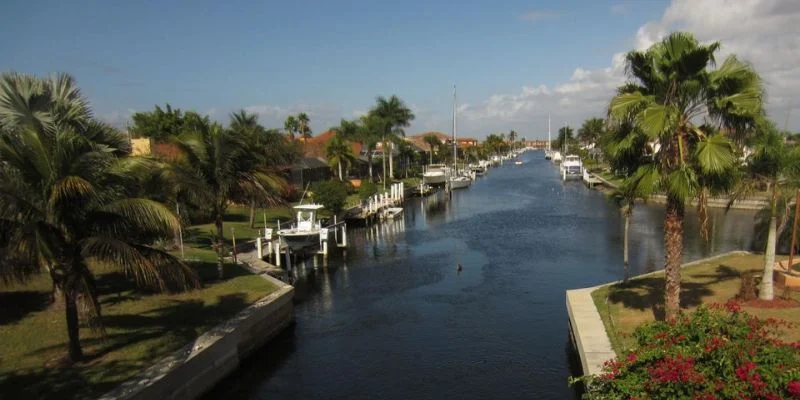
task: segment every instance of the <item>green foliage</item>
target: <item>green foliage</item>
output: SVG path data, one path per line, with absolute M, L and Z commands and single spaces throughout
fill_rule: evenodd
M 574 132 L 572 128 L 568 126 L 563 127 L 559 128 L 557 138 L 551 143 L 551 147 L 556 150 L 561 151 L 564 147 L 572 144 L 574 140 L 573 136 Z
M 315 183 L 312 187 L 312 197 L 314 201 L 325 206 L 325 208 L 335 214 L 339 214 L 342 210 L 345 204 L 346 199 L 348 195 L 348 185 L 340 181 L 333 180 L 329 181 L 323 181 Z
M 586 399 L 616 399 L 620 398 L 659 399 L 701 399 L 732 398 L 779 399 L 800 397 L 800 343 L 783 343 L 778 335 L 781 329 L 792 328 L 787 323 L 772 319 L 761 320 L 741 311 L 738 303 L 730 302 L 724 306 L 701 307 L 691 314 L 682 314 L 675 323 L 655 322 L 640 326 L 634 333 L 637 343 L 634 350 L 605 364 L 601 375 L 594 377 L 587 376 L 576 380 L 587 383 Z
M 360 199 L 364 200 L 370 197 L 378 192 L 378 185 L 372 182 L 368 182 L 362 181 L 357 191 L 358 195 L 359 195 Z
M 489 134 L 486 138 L 483 143 L 483 147 L 486 153 L 492 155 L 497 155 L 505 153 L 510 150 L 510 146 L 506 143 L 504 134 Z
M 598 141 L 605 131 L 605 123 L 604 119 L 600 118 L 591 118 L 586 120 L 585 120 L 582 126 L 578 131 L 578 138 L 583 142 L 590 143 L 594 143 Z
M 164 110 L 156 104 L 154 111 L 144 112 L 137 112 L 132 116 L 133 124 L 130 130 L 133 136 L 150 138 L 159 141 L 165 141 L 180 134 L 185 131 L 191 129 L 201 123 L 208 123 L 208 118 L 191 111 L 183 112 L 179 109 L 174 109 L 167 103 Z

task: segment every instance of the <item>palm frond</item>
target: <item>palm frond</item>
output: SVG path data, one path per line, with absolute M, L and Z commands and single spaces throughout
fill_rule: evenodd
M 734 154 L 733 144 L 728 139 L 721 135 L 711 135 L 703 138 L 697 143 L 694 156 L 697 160 L 702 172 L 707 173 L 719 174 L 733 167 L 736 161 Z

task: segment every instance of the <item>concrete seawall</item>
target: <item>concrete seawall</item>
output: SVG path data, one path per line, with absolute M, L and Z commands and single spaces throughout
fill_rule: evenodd
M 260 276 L 278 286 L 277 290 L 248 307 L 229 320 L 213 328 L 179 350 L 161 360 L 100 398 L 104 400 L 184 399 L 188 400 L 197 398 L 206 392 L 227 375 L 239 367 L 241 361 L 293 323 L 294 319 L 293 300 L 294 288 L 266 274 Z
M 566 303 L 569 321 L 570 338 L 581 363 L 583 374 L 588 375 L 599 375 L 602 371 L 602 366 L 605 361 L 616 357 L 603 322 L 591 296 L 592 292 L 605 286 L 617 284 L 622 281 L 616 281 L 592 287 L 576 289 L 566 291 Z M 697 265 L 733 255 L 752 254 L 746 251 L 733 251 L 683 264 L 681 268 Z M 664 272 L 664 269 L 632 277 L 631 280 Z

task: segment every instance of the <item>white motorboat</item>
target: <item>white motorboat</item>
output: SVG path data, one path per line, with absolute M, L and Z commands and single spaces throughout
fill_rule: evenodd
M 306 204 L 292 207 L 297 210 L 296 221 L 289 229 L 279 229 L 276 234 L 293 250 L 298 251 L 313 247 L 318 246 L 320 242 L 320 236 L 326 234 L 328 230 L 321 226 L 321 222 L 317 218 L 317 212 L 325 206 L 317 204 Z
M 562 156 L 560 152 L 556 151 L 552 153 L 552 161 L 557 164 L 562 162 Z
M 516 165 L 523 165 L 523 162 L 521 160 L 517 160 L 513 163 Z
M 564 159 L 560 166 L 560 170 L 563 181 L 569 180 L 580 179 L 582 178 L 583 170 L 582 163 L 579 156 L 575 155 L 567 155 Z
M 446 165 L 442 164 L 432 164 L 427 166 L 426 170 L 423 174 L 423 183 L 430 185 L 441 185 L 446 183 L 449 175 L 449 169 Z

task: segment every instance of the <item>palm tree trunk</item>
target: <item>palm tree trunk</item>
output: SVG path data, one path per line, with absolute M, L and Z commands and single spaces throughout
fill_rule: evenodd
M 624 276 L 623 282 L 627 282 L 629 275 L 629 233 L 630 221 L 631 217 L 630 212 L 626 212 L 624 219 L 624 232 L 623 239 L 624 243 L 623 250 Z
M 373 182 L 373 159 L 371 151 L 370 154 L 368 157 L 369 167 L 368 165 L 369 175 L 369 181 L 372 182 Z
M 773 300 L 774 296 L 773 283 L 773 271 L 774 267 L 777 237 L 777 220 L 776 211 L 777 187 L 773 184 L 773 195 L 772 195 L 768 236 L 767 240 L 763 274 L 759 291 L 759 298 L 763 300 Z
M 394 179 L 393 168 L 393 153 L 394 143 L 390 143 L 389 154 L 389 177 L 390 179 Z
M 221 208 L 217 208 L 215 218 L 216 237 L 217 247 L 218 262 L 217 264 L 218 276 L 220 280 L 224 278 L 224 245 L 223 224 L 222 215 L 223 213 Z
M 674 321 L 677 317 L 680 307 L 681 275 L 682 246 L 683 232 L 684 206 L 682 202 L 671 195 L 668 195 L 665 217 L 664 228 L 665 270 L 665 316 L 667 321 Z
M 66 321 L 69 341 L 68 348 L 69 359 L 74 362 L 83 359 L 83 354 L 80 342 L 79 333 L 79 320 L 77 304 L 77 294 L 72 290 L 67 288 L 63 288 L 62 291 L 64 294 Z
M 343 177 L 342 164 L 340 161 L 338 164 L 338 173 L 340 181 L 343 181 Z
M 432 164 L 433 164 L 433 146 L 431 146 L 430 151 L 430 160 L 429 165 Z
M 254 228 L 255 216 L 255 202 L 254 200 L 250 202 L 249 219 L 249 226 L 251 229 Z
M 384 189 L 385 191 L 386 179 L 386 147 L 385 136 L 382 142 L 382 180 Z

